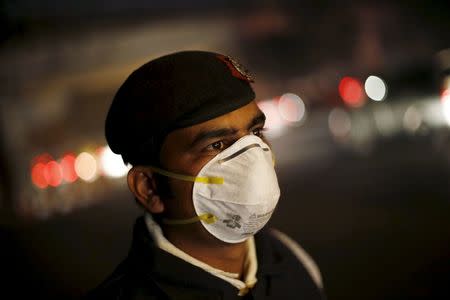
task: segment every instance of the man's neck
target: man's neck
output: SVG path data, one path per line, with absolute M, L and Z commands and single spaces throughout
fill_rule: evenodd
M 247 247 L 245 242 L 233 244 L 220 241 L 212 236 L 203 228 L 201 228 L 201 224 L 197 223 L 181 227 L 167 226 L 162 225 L 162 229 L 166 238 L 178 248 L 193 257 L 215 268 L 228 272 L 242 274 L 244 270 L 244 265 L 247 252 Z

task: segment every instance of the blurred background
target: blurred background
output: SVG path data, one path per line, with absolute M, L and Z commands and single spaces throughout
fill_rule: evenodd
M 1 0 L 0 5 L 1 26 L 0 71 L 0 227 L 2 271 L 8 278 L 3 288 L 17 297 L 28 295 L 50 299 L 74 299 L 99 284 L 127 254 L 134 219 L 142 213 L 127 190 L 125 179 L 127 168 L 106 146 L 103 129 L 107 109 L 117 89 L 131 71 L 147 61 L 164 54 L 185 49 L 210 50 L 228 54 L 239 59 L 257 79 L 254 85 L 261 109 L 267 114 L 268 134 L 275 150 L 282 199 L 270 224 L 295 237 L 320 265 L 328 299 L 436 299 L 443 293 L 450 294 L 450 3 L 446 1 L 266 1 L 97 0 L 61 1 Z

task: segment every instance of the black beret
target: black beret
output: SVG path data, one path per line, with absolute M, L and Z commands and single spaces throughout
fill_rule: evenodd
M 241 65 L 229 57 L 221 54 L 202 51 L 183 51 L 160 57 L 150 61 L 131 73 L 116 93 L 109 110 L 105 124 L 105 135 L 111 150 L 117 154 L 121 154 L 125 161 L 134 163 L 135 158 L 144 154 L 150 156 L 159 156 L 159 149 L 166 135 L 175 129 L 187 127 L 209 120 L 232 111 L 249 103 L 256 97 L 250 84 L 251 78 Z M 149 157 L 150 161 L 157 157 Z

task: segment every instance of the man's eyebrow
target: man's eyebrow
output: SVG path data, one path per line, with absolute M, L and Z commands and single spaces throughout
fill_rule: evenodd
M 249 124 L 247 128 L 250 129 L 256 125 L 265 123 L 266 117 L 264 114 L 265 113 L 260 112 L 257 116 L 255 116 Z
M 199 143 L 213 138 L 224 137 L 236 134 L 237 130 L 229 128 L 220 128 L 222 129 L 212 130 L 208 130 L 202 131 L 197 134 L 193 140 L 191 144 L 191 147 L 193 147 Z

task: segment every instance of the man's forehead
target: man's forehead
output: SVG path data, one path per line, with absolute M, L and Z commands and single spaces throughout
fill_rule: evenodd
M 254 118 L 258 116 L 262 113 L 256 104 L 253 100 L 252 102 L 238 109 L 215 118 L 186 128 L 191 132 L 196 132 L 201 131 L 206 129 L 209 130 L 224 128 L 237 128 L 235 129 L 245 128 Z
M 173 133 L 179 138 L 190 140 L 195 139 L 196 135 L 201 132 L 207 131 L 211 131 L 215 130 L 224 129 L 236 130 L 247 129 L 248 125 L 256 118 L 263 115 L 261 111 L 257 106 L 255 101 L 252 102 L 240 108 L 210 120 L 188 127 L 175 130 Z

